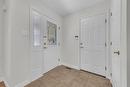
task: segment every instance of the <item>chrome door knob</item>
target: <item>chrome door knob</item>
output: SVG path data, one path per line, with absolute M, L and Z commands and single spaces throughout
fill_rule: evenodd
M 120 55 L 120 51 L 118 51 L 116 52 L 113 53 L 116 54 Z

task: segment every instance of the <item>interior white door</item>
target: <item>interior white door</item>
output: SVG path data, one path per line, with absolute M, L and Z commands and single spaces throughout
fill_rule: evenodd
M 112 78 L 114 87 L 121 87 L 120 84 L 120 78 L 121 80 L 120 75 L 121 77 L 120 72 L 120 67 L 121 69 L 120 62 L 120 51 L 121 39 L 120 41 L 121 37 L 120 33 L 121 25 L 121 0 L 111 0 L 111 10 L 112 14 L 111 19 L 111 43 L 112 41 L 111 50 L 112 64 Z
M 58 57 L 57 57 L 59 50 L 58 52 L 58 47 L 57 43 L 55 44 L 49 44 L 49 39 L 48 41 L 49 37 L 48 35 L 49 33 L 49 29 L 48 31 L 49 27 L 50 27 L 52 26 L 49 26 L 48 22 L 53 23 L 51 24 L 55 24 L 53 26 L 55 25 L 57 27 L 53 27 L 51 28 L 53 31 L 53 28 L 57 29 L 56 30 L 56 37 L 57 41 L 55 42 L 58 42 L 58 26 L 55 20 L 52 19 L 48 17 L 45 17 L 46 22 L 45 20 L 46 29 L 45 34 L 47 36 L 47 40 L 46 41 L 48 45 L 47 44 L 47 49 L 45 49 L 44 54 L 45 54 L 44 61 L 44 66 L 45 72 L 47 72 L 52 69 L 58 66 L 59 64 Z
M 31 45 L 31 80 L 35 80 L 36 79 L 43 74 L 43 55 L 44 57 L 43 48 L 43 42 L 42 44 L 43 40 L 43 35 L 42 20 L 42 15 L 38 12 L 35 10 L 31 9 L 30 22 L 30 31 Z
M 81 41 L 80 45 L 81 51 L 81 69 L 94 73 L 105 76 L 105 72 L 106 60 L 106 49 L 105 45 L 106 39 L 106 33 L 105 35 L 106 29 L 106 24 L 105 22 L 106 16 L 105 14 L 101 14 L 101 15 L 94 16 L 86 18 L 87 19 L 82 19 L 81 22 Z

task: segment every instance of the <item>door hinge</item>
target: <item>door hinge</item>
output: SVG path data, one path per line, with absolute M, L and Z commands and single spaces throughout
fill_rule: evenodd
M 105 71 L 107 71 L 107 67 L 105 65 Z
M 59 29 L 60 31 L 60 26 Z
M 112 46 L 112 42 L 110 42 L 111 47 Z
M 58 58 L 58 62 L 60 62 L 60 58 Z
M 112 77 L 112 73 L 110 73 L 111 78 Z
M 111 11 L 110 15 L 112 16 L 113 15 Z
M 60 46 L 60 42 L 59 41 L 58 46 Z
M 107 23 L 107 19 L 105 19 L 105 23 Z
M 105 47 L 107 47 L 107 43 L 105 43 Z

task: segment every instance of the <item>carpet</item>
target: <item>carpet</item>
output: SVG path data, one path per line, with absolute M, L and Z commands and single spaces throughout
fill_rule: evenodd
M 26 86 L 24 87 L 112 87 L 112 86 L 109 79 L 105 78 L 101 76 L 98 76 L 98 75 L 83 71 L 69 68 L 64 66 L 59 66 L 46 73 L 40 78 L 32 82 Z

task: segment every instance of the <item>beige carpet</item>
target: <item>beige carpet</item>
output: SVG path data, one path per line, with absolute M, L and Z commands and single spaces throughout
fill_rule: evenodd
M 45 74 L 44 75 L 44 76 L 35 81 L 31 83 L 24 87 L 112 87 L 110 81 L 107 79 L 103 77 L 96 75 L 86 72 L 73 69 L 66 68 L 65 66 L 59 66 Z

